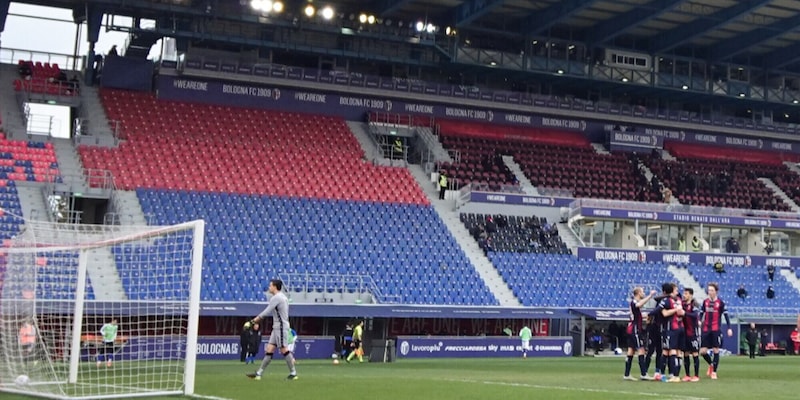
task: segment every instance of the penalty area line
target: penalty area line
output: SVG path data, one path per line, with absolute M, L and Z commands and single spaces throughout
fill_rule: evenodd
M 709 400 L 708 398 L 687 396 L 648 392 L 621 391 L 598 389 L 576 387 L 554 386 L 511 382 L 493 381 L 474 380 L 464 379 L 443 379 L 444 381 L 464 383 L 468 383 L 503 386 L 519 387 L 541 389 L 546 389 L 583 392 L 633 395 L 651 397 L 659 397 L 674 400 Z

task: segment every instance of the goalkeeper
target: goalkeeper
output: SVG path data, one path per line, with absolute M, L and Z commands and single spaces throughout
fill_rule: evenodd
M 260 380 L 263 372 L 271 362 L 276 346 L 280 350 L 283 355 L 289 369 L 290 373 L 287 377 L 288 380 L 297 380 L 297 375 L 293 355 L 288 346 L 289 334 L 289 303 L 287 298 L 282 292 L 283 282 L 277 278 L 270 281 L 268 290 L 272 296 L 269 301 L 268 306 L 261 313 L 248 323 L 252 326 L 269 315 L 272 315 L 273 323 L 273 328 L 266 349 L 266 353 L 260 367 L 255 373 L 247 374 L 248 377 L 256 380 Z

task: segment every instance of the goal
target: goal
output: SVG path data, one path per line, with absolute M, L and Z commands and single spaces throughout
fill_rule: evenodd
M 0 391 L 57 399 L 111 398 L 193 394 L 198 326 L 204 227 L 203 220 L 164 227 L 145 227 L 57 224 L 26 222 L 15 237 L 5 241 L 0 249 Z

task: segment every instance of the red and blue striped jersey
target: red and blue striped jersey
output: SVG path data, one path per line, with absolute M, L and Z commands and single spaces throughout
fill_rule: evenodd
M 701 311 L 703 316 L 702 332 L 712 332 L 721 331 L 721 323 L 722 318 L 726 313 L 725 303 L 719 298 L 712 300 L 708 298 L 703 301 L 703 307 Z

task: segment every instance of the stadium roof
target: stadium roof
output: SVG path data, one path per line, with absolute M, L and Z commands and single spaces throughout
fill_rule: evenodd
M 800 91 L 800 0 L 372 0 L 313 1 L 315 7 L 332 6 L 344 26 L 357 22 L 361 14 L 373 15 L 384 28 L 409 27 L 421 23 L 436 25 L 442 34 L 448 28 L 458 31 L 457 44 L 446 41 L 426 42 L 426 49 L 443 56 L 440 66 L 449 74 L 479 77 L 484 79 L 548 85 L 543 91 L 557 93 L 609 93 L 627 98 L 655 98 L 697 105 L 726 105 L 740 111 L 766 107 L 785 117 L 800 118 L 796 103 L 778 96 L 742 96 L 750 85 L 781 92 L 785 88 Z M 86 15 L 111 14 L 155 19 L 177 37 L 182 33 L 191 40 L 209 43 L 218 39 L 199 29 L 209 22 L 224 22 L 224 41 L 235 43 L 244 31 L 252 36 L 247 43 L 288 50 L 277 38 L 270 45 L 264 42 L 270 24 L 288 30 L 303 26 L 303 10 L 311 0 L 280 0 L 285 6 L 280 18 L 264 18 L 253 13 L 250 0 L 19 0 L 25 3 L 73 9 L 76 19 Z M 656 71 L 686 76 L 693 75 L 707 81 L 689 90 L 655 84 L 627 84 L 614 79 L 599 79 L 592 76 L 557 75 L 541 68 L 494 68 L 456 55 L 463 46 L 510 55 L 542 51 L 542 46 L 551 46 L 545 53 L 555 54 L 554 46 L 572 62 L 601 63 L 604 54 L 596 49 L 611 49 L 651 55 Z M 353 39 L 330 41 L 320 39 L 324 34 L 345 35 L 329 24 L 316 31 L 322 35 L 308 36 L 325 43 L 315 47 L 318 54 L 334 54 L 343 43 Z M 376 35 L 359 29 L 359 37 L 390 46 L 411 43 L 407 38 Z M 720 96 L 706 82 L 729 79 L 744 89 L 729 89 L 729 95 Z M 430 66 L 419 60 L 407 59 L 408 64 Z M 357 59 L 371 56 L 362 54 Z
M 376 0 L 376 7 L 383 17 L 420 18 L 426 16 L 440 25 L 451 25 L 459 29 L 525 36 L 558 38 L 583 43 L 590 47 L 613 47 L 635 50 L 652 54 L 676 54 L 703 59 L 709 62 L 727 62 L 757 65 L 773 70 L 796 65 L 800 59 L 800 1 L 794 0 L 607 0 L 449 0 L 432 2 L 420 0 Z
M 336 0 L 330 2 L 340 14 L 373 13 L 385 19 L 416 21 L 423 19 L 442 27 L 449 26 L 462 30 L 509 36 L 554 38 L 585 44 L 589 47 L 614 47 L 656 54 L 677 54 L 713 62 L 731 62 L 777 69 L 797 66 L 800 59 L 800 4 L 798 0 L 484 0 L 371 0 Z M 175 12 L 182 8 L 199 10 L 218 5 L 222 0 L 25 0 L 21 2 L 82 10 L 87 3 L 99 4 L 110 9 L 145 10 L 168 4 Z M 286 9 L 299 8 L 307 0 L 285 0 Z M 250 2 L 241 0 L 242 6 Z
M 371 12 L 385 20 L 428 21 L 441 27 L 450 26 L 459 30 L 501 37 L 548 38 L 574 42 L 589 47 L 611 47 L 655 54 L 674 54 L 713 62 L 725 62 L 774 69 L 800 70 L 800 1 L 794 0 L 482 0 L 341 0 L 329 2 L 341 16 Z M 160 8 L 179 13 L 183 10 L 202 11 L 219 6 L 220 0 L 22 0 L 27 3 L 83 10 L 87 3 L 100 5 L 109 12 L 140 13 L 146 15 Z M 307 0 L 284 0 L 287 10 L 300 8 Z M 239 0 L 243 7 L 250 1 Z M 237 0 L 224 0 L 233 4 Z

